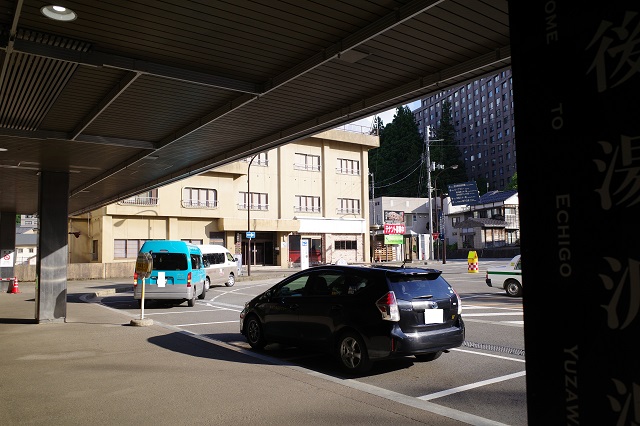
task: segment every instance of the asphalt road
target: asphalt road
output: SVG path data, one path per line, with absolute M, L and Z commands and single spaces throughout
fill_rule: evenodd
M 493 265 L 503 264 L 508 260 L 491 260 L 480 265 L 480 273 L 469 273 L 466 262 L 450 261 L 445 265 L 427 265 L 442 270 L 445 277 L 461 296 L 463 303 L 463 315 L 466 325 L 466 339 L 464 345 L 449 352 L 432 362 L 421 363 L 410 357 L 376 363 L 370 373 L 363 377 L 345 377 L 331 358 L 321 353 L 276 344 L 267 346 L 264 351 L 254 352 L 256 357 L 275 363 L 291 364 L 304 369 L 311 374 L 319 374 L 331 381 L 335 381 L 391 399 L 405 401 L 408 405 L 413 400 L 429 401 L 444 409 L 468 413 L 490 424 L 526 425 L 526 394 L 522 305 L 522 299 L 508 297 L 504 290 L 486 287 L 483 270 Z M 239 331 L 239 313 L 246 301 L 278 282 L 281 278 L 263 278 L 254 276 L 239 280 L 234 287 L 215 286 L 210 289 L 204 300 L 197 300 L 196 306 L 189 308 L 184 302 L 180 305 L 154 302 L 146 302 L 144 317 L 172 329 L 185 331 L 212 344 L 232 348 L 251 349 Z M 131 292 L 121 292 L 101 297 L 99 303 L 133 318 L 140 317 L 141 313 Z

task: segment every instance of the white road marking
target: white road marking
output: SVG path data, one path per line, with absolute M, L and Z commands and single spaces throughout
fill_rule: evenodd
M 511 374 L 482 381 L 466 385 L 453 388 L 438 392 L 418 397 L 421 400 L 426 401 L 451 395 L 457 393 L 480 387 L 524 376 L 526 375 L 526 371 L 522 371 L 520 372 Z
M 181 324 L 173 325 L 176 327 L 186 327 L 191 326 L 210 325 L 215 324 L 234 323 L 238 323 L 239 325 L 239 320 L 234 320 L 230 321 L 225 321 L 209 322 L 197 323 L 185 324 Z

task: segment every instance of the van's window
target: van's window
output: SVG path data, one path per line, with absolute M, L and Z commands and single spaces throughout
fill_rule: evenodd
M 153 263 L 153 268 L 157 270 L 188 270 L 188 265 L 186 255 L 182 253 L 152 253 Z
M 226 255 L 228 261 L 232 262 L 236 262 L 236 259 L 230 254 L 232 253 L 227 252 Z
M 191 268 L 194 269 L 200 269 L 203 267 L 202 264 L 202 260 L 201 256 L 194 254 L 192 254 L 190 255 L 191 259 Z
M 225 254 L 223 253 L 208 253 L 210 254 L 205 254 L 204 256 L 210 265 L 223 264 L 225 261 Z

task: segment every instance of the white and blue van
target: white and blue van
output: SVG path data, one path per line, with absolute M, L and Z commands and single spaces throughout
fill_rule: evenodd
M 190 307 L 194 306 L 196 297 L 204 299 L 207 290 L 205 269 L 201 250 L 195 245 L 187 242 L 174 240 L 151 240 L 145 242 L 139 251 L 143 253 L 150 253 L 153 262 L 150 276 L 144 279 L 145 289 L 144 300 L 174 300 L 182 302 L 186 300 Z M 143 278 L 136 276 L 134 284 L 134 297 L 141 306 Z

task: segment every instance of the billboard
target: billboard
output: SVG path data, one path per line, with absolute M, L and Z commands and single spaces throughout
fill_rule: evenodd
M 475 204 L 479 202 L 479 194 L 476 182 L 474 181 L 448 185 L 449 196 L 451 197 L 452 206 Z
M 395 211 L 385 210 L 384 213 L 384 223 L 386 224 L 388 223 L 393 224 L 400 223 L 404 224 L 404 212 L 402 211 Z

